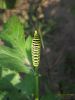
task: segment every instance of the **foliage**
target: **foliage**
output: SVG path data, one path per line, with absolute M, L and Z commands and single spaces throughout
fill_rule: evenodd
M 10 94 L 12 97 L 12 93 L 11 95 L 10 90 L 13 94 L 15 90 L 15 93 L 16 91 L 17 93 L 20 87 L 21 86 L 22 86 L 21 88 L 22 90 L 22 88 L 24 89 L 28 87 L 30 88 L 28 89 L 31 89 L 31 85 L 30 87 L 28 86 L 24 88 L 23 87 L 25 86 L 23 85 L 23 86 L 21 85 L 24 84 L 24 81 L 25 79 L 26 83 L 28 80 L 32 79 L 31 78 L 27 76 L 25 76 L 25 78 L 23 81 L 21 78 L 21 75 L 18 73 L 30 73 L 28 74 L 32 73 L 32 69 L 28 62 L 32 62 L 30 60 L 31 58 L 30 57 L 32 56 L 28 55 L 27 51 L 28 52 L 30 53 L 28 54 L 31 54 L 30 49 L 31 49 L 30 47 L 32 38 L 31 37 L 30 35 L 27 39 L 27 41 L 25 41 L 24 35 L 24 31 L 23 27 L 16 16 L 14 16 L 10 18 L 4 26 L 4 28 L 1 34 L 0 35 L 0 40 L 1 38 L 4 43 L 4 45 L 0 45 L 0 69 L 1 73 L 0 77 L 1 75 L 0 84 L 0 90 L 1 90 L 4 92 L 2 93 L 5 97 L 5 93 L 6 95 Z M 27 43 L 28 44 L 30 43 L 29 47 L 27 47 Z M 28 77 L 27 80 L 27 81 L 26 82 L 26 78 L 27 77 Z M 25 89 L 24 91 L 26 91 Z
M 13 100 L 17 100 L 15 99 L 22 100 L 33 100 L 33 99 L 35 92 L 35 73 L 32 66 L 31 50 L 32 38 L 30 35 L 25 39 L 24 30 L 23 25 L 22 25 L 17 17 L 18 16 L 12 16 L 4 25 L 3 31 L 0 34 L 0 38 L 4 43 L 4 45 L 0 45 L 0 100 L 7 100 L 5 99 Z M 48 98 L 55 97 L 51 95 L 50 95 Z M 57 100 L 53 98 L 52 100 Z M 43 98 L 42 96 L 42 100 L 44 100 Z
M 18 19 L 16 18 L 18 17 L 12 16 L 14 17 L 10 18 L 8 22 L 4 25 L 4 29 L 0 35 L 0 38 L 4 41 L 5 45 L 6 46 L 1 45 L 3 46 L 0 46 L 0 66 L 5 66 L 10 68 L 11 69 L 17 68 L 15 69 L 20 72 L 20 71 L 25 72 L 27 71 L 25 70 L 30 71 L 31 68 L 26 66 L 27 64 L 24 63 L 26 62 L 25 59 L 26 57 L 25 56 L 27 52 L 25 50 L 25 46 L 24 33 L 23 28 Z M 9 60 L 10 58 L 10 62 Z M 20 67 L 17 67 L 18 66 Z

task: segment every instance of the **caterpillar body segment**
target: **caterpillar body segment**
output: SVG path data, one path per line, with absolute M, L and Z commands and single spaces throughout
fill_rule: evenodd
M 32 42 L 32 62 L 34 67 L 38 67 L 40 62 L 40 55 L 41 43 L 39 35 L 37 32 L 38 31 L 35 31 L 34 36 Z

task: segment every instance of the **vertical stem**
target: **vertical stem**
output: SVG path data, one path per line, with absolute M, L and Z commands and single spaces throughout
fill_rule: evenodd
M 36 72 L 35 77 L 35 83 L 36 87 L 35 94 L 35 100 L 39 100 L 39 80 L 38 69 L 36 67 L 35 72 Z

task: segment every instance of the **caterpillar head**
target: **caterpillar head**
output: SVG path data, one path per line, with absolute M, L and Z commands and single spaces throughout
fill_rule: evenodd
M 39 37 L 38 31 L 36 30 L 35 29 L 34 36 L 35 37 Z

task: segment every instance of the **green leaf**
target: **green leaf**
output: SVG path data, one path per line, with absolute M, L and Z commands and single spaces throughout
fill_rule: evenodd
M 15 99 L 22 100 L 27 100 L 29 99 L 25 99 L 29 97 L 27 96 L 20 91 L 16 86 L 18 84 L 22 82 L 20 81 L 22 81 L 20 76 L 17 72 L 10 70 L 6 68 L 3 68 L 2 72 L 2 76 L 0 80 L 0 100 L 7 100 L 8 97 L 10 100 L 17 100 Z
M 25 47 L 26 52 L 25 56 L 26 54 L 25 63 L 30 66 L 32 65 L 32 57 L 31 48 L 32 42 L 32 38 L 33 37 L 29 36 L 28 37 L 26 40 Z
M 8 93 L 4 98 L 4 100 L 27 100 L 29 99 L 26 99 L 26 95 L 24 95 L 18 92 L 8 92 Z M 7 98 L 8 98 L 9 99 L 7 99 Z
M 27 96 L 23 94 L 18 92 L 19 91 L 9 91 L 11 92 L 4 91 L 0 91 L 0 100 L 30 100 L 32 99 L 27 99 L 28 97 Z
M 12 73 L 7 75 L 6 76 L 1 78 L 0 81 L 0 90 L 5 91 L 16 91 L 18 89 L 15 88 L 15 84 L 16 84 L 20 82 L 19 75 L 16 73 Z M 14 79 L 17 74 L 17 79 L 14 85 L 13 80 Z
M 29 75 L 28 73 L 23 80 L 18 84 L 17 83 L 16 87 L 21 90 L 24 94 L 31 95 L 33 95 L 35 90 L 35 82 L 34 75 L 32 74 Z
M 21 54 L 22 55 L 24 56 L 25 52 L 25 43 L 24 32 L 24 28 L 22 24 L 21 25 L 20 21 L 17 16 L 14 16 L 10 17 L 8 21 L 7 22 L 6 24 L 5 22 L 4 29 L 0 35 L 1 40 L 2 39 L 9 44 L 19 51 Z
M 22 25 L 17 17 L 18 16 L 12 16 L 7 22 L 4 26 L 4 30 L 3 31 L 0 35 L 0 38 L 4 40 L 5 41 L 5 45 L 7 46 L 2 47 L 4 46 L 0 46 L 0 66 L 6 67 L 5 66 L 13 70 L 20 71 L 18 72 L 23 72 L 30 73 L 32 68 L 27 65 L 26 62 L 28 59 L 29 63 L 30 63 L 29 59 L 26 57 L 31 57 L 30 53 L 31 54 L 29 50 L 30 50 L 28 47 L 26 52 L 25 47 L 26 44 L 25 43 L 24 32 L 23 25 Z M 27 39 L 28 42 L 26 43 L 30 43 L 31 38 Z M 27 54 L 28 53 L 30 54 Z
M 7 95 L 7 92 L 6 91 L 2 92 L 4 91 L 0 91 L 0 100 L 4 100 L 5 95 Z
M 18 73 L 15 71 L 13 71 L 7 68 L 3 68 L 2 73 L 2 77 L 0 78 L 4 78 L 9 75 L 11 75 L 9 76 L 13 75 L 13 79 L 12 77 L 11 82 L 13 85 L 14 86 L 20 82 L 20 77 L 19 73 Z M 8 77 L 5 79 L 10 79 Z
M 18 52 L 13 49 L 10 48 L 5 46 L 0 46 L 0 67 L 6 67 L 13 70 L 20 72 L 30 73 L 31 71 L 31 67 L 26 66 L 24 63 L 24 58 L 19 55 Z

